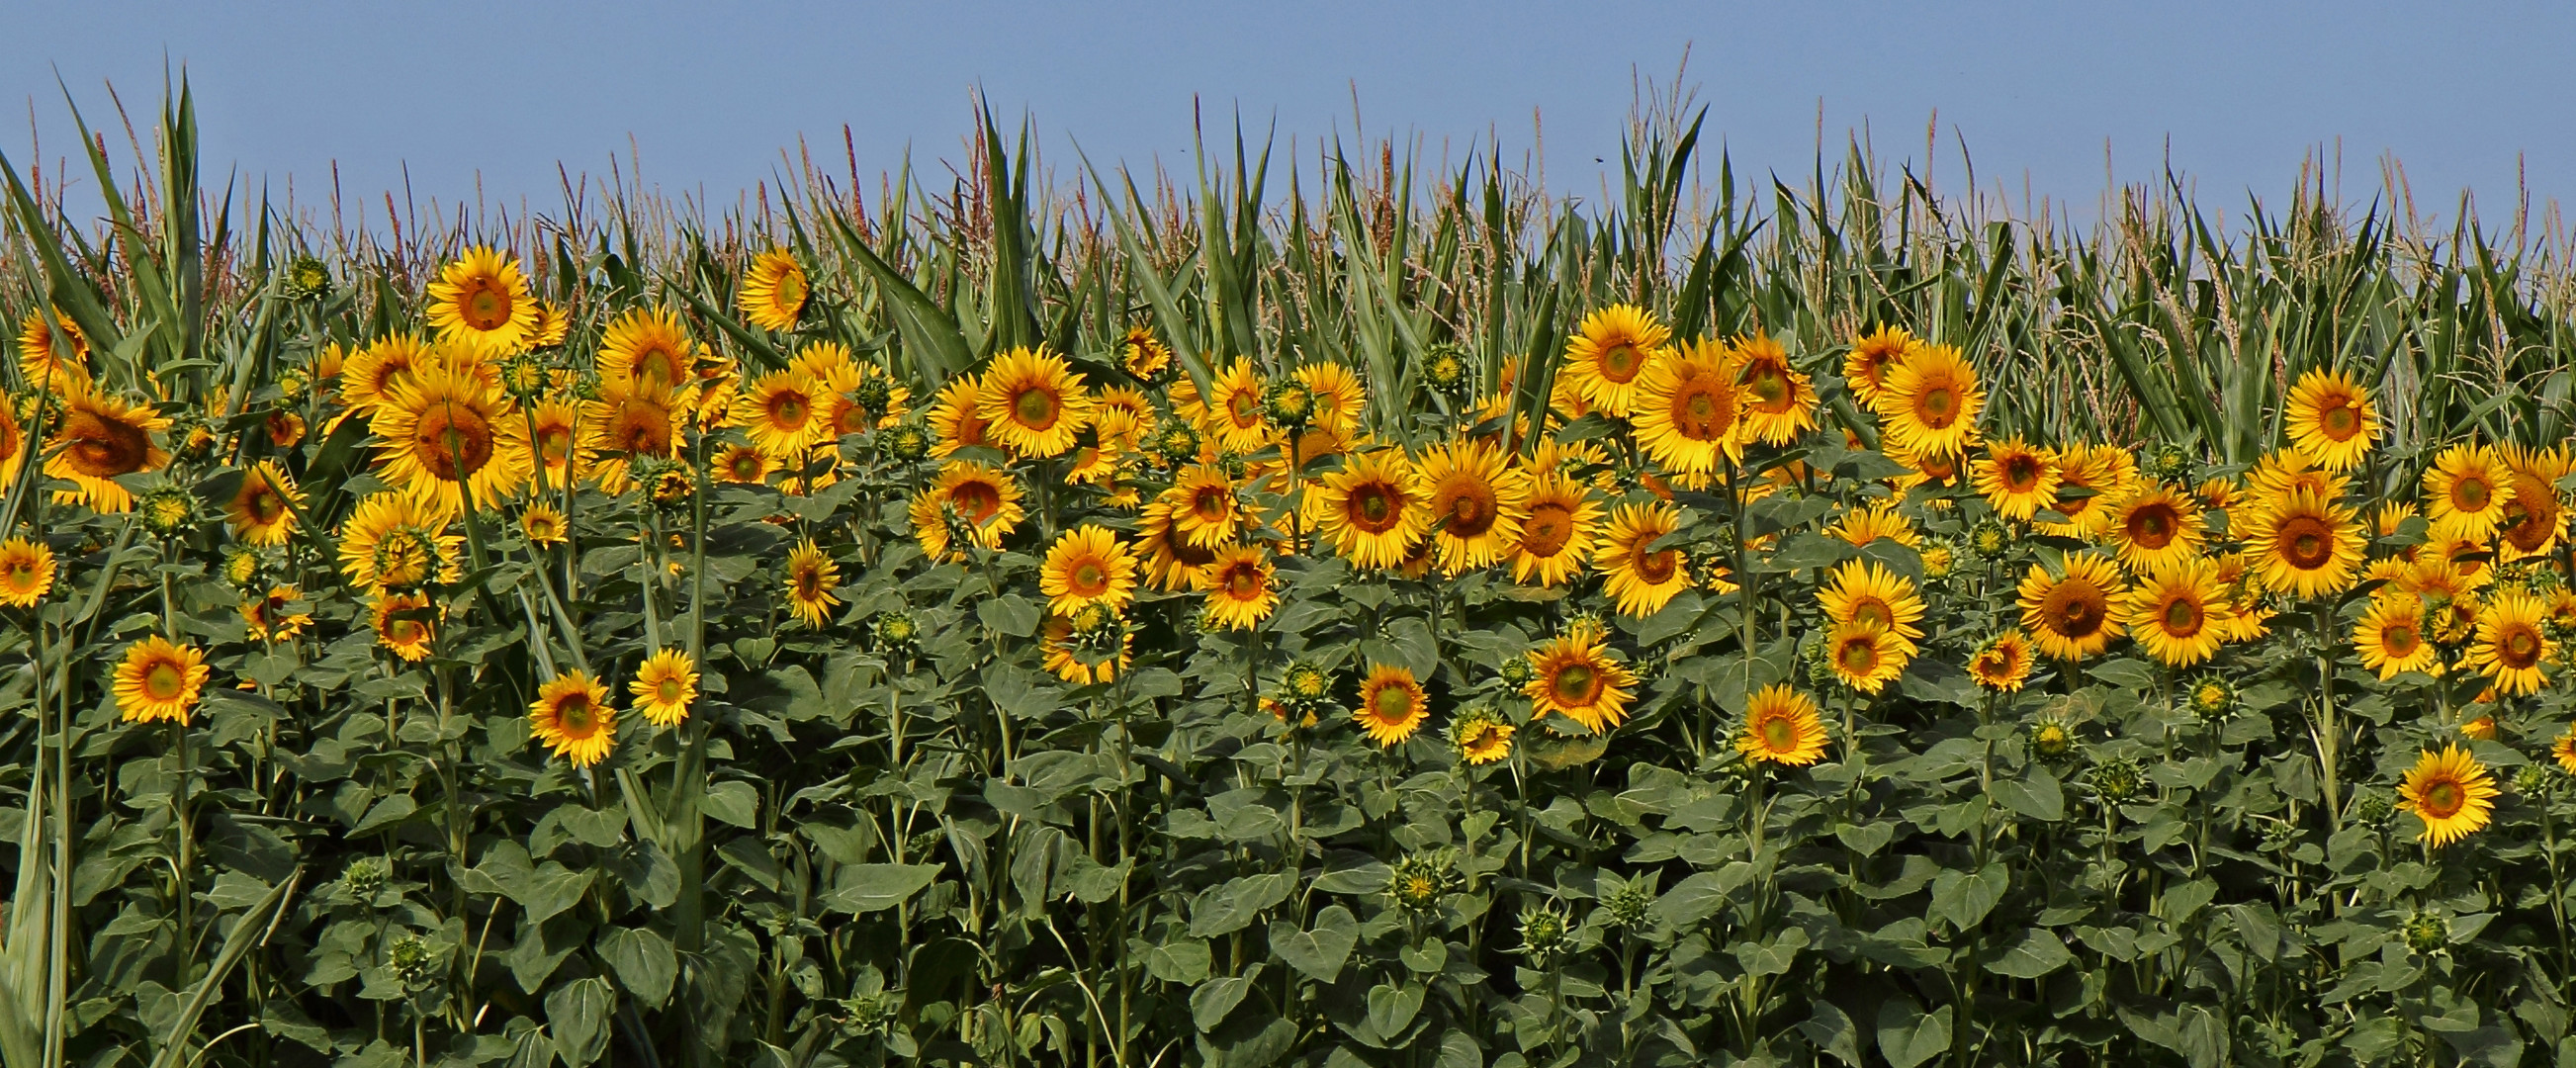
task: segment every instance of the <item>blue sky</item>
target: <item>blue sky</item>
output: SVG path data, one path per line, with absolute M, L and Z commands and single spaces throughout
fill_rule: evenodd
M 599 174 L 634 147 L 646 182 L 723 201 L 781 168 L 781 151 L 802 135 L 839 169 L 847 123 L 863 175 L 895 167 L 908 145 L 920 163 L 957 158 L 976 85 L 1005 119 L 1032 118 L 1054 165 L 1069 171 L 1076 142 L 1096 162 L 1188 164 L 1194 97 L 1213 134 L 1237 112 L 1310 150 L 1318 136 L 1420 135 L 1433 158 L 1493 135 L 1513 160 L 1533 148 L 1533 114 L 1542 118 L 1548 182 L 1561 191 L 1596 193 L 1640 76 L 1667 82 L 1689 45 L 1688 75 L 1740 170 L 1801 175 L 1812 169 L 1820 119 L 1829 146 L 1867 125 L 1883 158 L 1922 161 L 1927 119 L 1940 117 L 1935 183 L 1957 190 L 1964 139 L 1982 187 L 2060 197 L 2089 216 L 2111 165 L 2124 181 L 2154 178 L 2168 153 L 2205 199 L 2235 209 L 2251 191 L 2282 200 L 2306 151 L 2340 152 L 2346 201 L 2367 201 L 2386 153 L 2403 160 L 2421 209 L 2444 212 L 2466 187 L 2492 216 L 2510 212 L 2522 166 L 2536 204 L 2576 189 L 2576 68 L 2559 60 L 2576 41 L 2576 12 L 2535 2 L 2464 5 L 2339 4 L 1538 3 L 1064 4 L 787 5 L 643 0 L 622 4 L 176 3 L 92 0 L 12 12 L 0 43 L 0 151 L 25 166 L 31 117 L 48 159 L 73 147 L 57 73 L 94 122 L 112 121 L 104 83 L 113 82 L 140 117 L 155 103 L 165 60 L 186 63 L 198 95 L 209 165 L 313 199 L 337 164 L 343 193 L 372 200 L 407 183 L 416 197 L 550 206 L 560 200 L 556 165 Z

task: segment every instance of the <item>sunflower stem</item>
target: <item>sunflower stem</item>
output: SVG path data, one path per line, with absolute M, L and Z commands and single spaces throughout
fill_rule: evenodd
M 2338 763 L 2341 734 L 2334 703 L 2333 684 L 2333 654 L 2330 638 L 2332 607 L 2322 604 L 2316 610 L 2314 618 L 2318 648 L 2316 663 L 2318 678 L 2318 715 L 2312 730 L 2312 739 L 2316 747 L 2320 781 L 2331 834 L 2341 832 L 2343 821 Z

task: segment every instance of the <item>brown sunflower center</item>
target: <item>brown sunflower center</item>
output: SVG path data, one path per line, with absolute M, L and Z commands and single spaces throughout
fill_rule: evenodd
M 263 483 L 256 483 L 247 496 L 245 510 L 252 518 L 255 524 L 263 526 L 276 523 L 287 514 L 285 500 Z
M 2053 632 L 2068 638 L 2083 638 L 2093 635 L 2101 629 L 2107 618 L 2107 598 L 2103 591 L 2087 580 L 2070 578 L 2055 585 L 2043 600 L 2041 615 L 2044 622 Z
M 1835 662 L 1844 673 L 1856 677 L 1867 677 L 1877 670 L 1880 660 L 1880 656 L 1875 635 L 1861 634 L 1845 638 L 1835 651 Z
M 2444 779 L 2429 784 L 2421 793 L 2423 807 L 2426 815 L 2436 819 L 2448 818 L 2456 814 L 2464 807 L 2466 795 L 2461 785 L 2455 781 Z
M 1201 522 L 1209 524 L 1221 524 L 1231 515 L 1232 493 L 1227 487 L 1216 485 L 1202 485 L 1194 490 L 1191 499 L 1191 511 Z
M 1493 488 L 1478 479 L 1463 479 L 1442 488 L 1444 500 L 1441 510 L 1446 516 L 1445 528 L 1453 537 L 1471 539 L 1484 535 L 1496 524 L 1499 514 Z
M 1945 429 L 1955 422 L 1959 414 L 1960 400 L 1956 386 L 1946 382 L 1932 384 L 1921 393 L 1915 407 L 1916 417 L 1927 426 L 1936 430 Z
M 792 431 L 801 430 L 811 415 L 811 400 L 804 392 L 791 389 L 782 389 L 771 395 L 767 407 L 767 415 L 772 426 L 781 430 Z
M 1734 420 L 1734 411 L 1725 384 L 1714 375 L 1699 374 L 1686 381 L 1675 394 L 1671 410 L 1673 427 L 1685 438 L 1697 442 L 1714 442 L 1724 437 Z
M 1071 569 L 1069 586 L 1077 596 L 1091 597 L 1106 592 L 1109 584 L 1106 569 L 1098 561 L 1084 560 Z
M 146 696 L 153 701 L 163 702 L 174 701 L 180 698 L 184 690 L 185 675 L 178 663 L 167 659 L 159 659 L 150 664 L 141 675 L 141 686 Z
M 2139 548 L 2149 550 L 2161 550 L 2173 541 L 2180 528 L 2179 512 L 2169 503 L 2157 502 L 2139 507 L 2132 512 L 2126 525 L 2129 538 Z
M 2337 442 L 2348 441 L 2357 434 L 2361 426 L 2360 414 L 2350 398 L 2339 397 L 2328 401 L 2319 414 L 2318 420 L 2320 428 L 2326 436 Z
M 797 569 L 793 576 L 796 593 L 800 600 L 813 601 L 821 594 L 822 577 L 819 568 L 807 564 Z
M 998 487 L 982 481 L 970 481 L 959 484 L 950 491 L 949 501 L 972 523 L 980 527 L 998 513 L 1002 505 L 1002 499 Z
M 2006 489 L 2013 493 L 2029 493 L 2036 490 L 2042 478 L 2042 467 L 2036 457 L 2024 454 L 2007 456 L 2001 465 L 2001 480 Z
M 2421 640 L 2416 628 L 2412 623 L 2396 622 L 2382 628 L 2380 644 L 2390 657 L 2403 658 L 2410 655 L 2420 646 Z
M 1411 698 L 1405 688 L 1399 685 L 1389 684 L 1379 687 L 1371 697 L 1370 706 L 1374 715 L 1381 720 L 1390 723 L 1400 723 L 1410 718 Z
M 657 700 L 666 705 L 678 703 L 682 698 L 684 688 L 679 678 L 667 676 L 657 681 L 654 687 L 654 693 Z
M 1786 717 L 1775 716 L 1766 719 L 1760 727 L 1760 737 L 1765 748 L 1774 753 L 1784 753 L 1793 751 L 1797 748 L 1798 732 L 1796 724 Z
M 1850 612 L 1851 621 L 1882 629 L 1892 629 L 1896 621 L 1892 606 L 1885 601 L 1875 597 L 1865 597 L 1853 603 Z
M 92 411 L 75 409 L 67 415 L 62 426 L 63 456 L 75 471 L 89 477 L 107 479 L 142 470 L 150 454 L 150 437 L 142 427 Z
M 587 695 L 575 693 L 558 699 L 556 710 L 558 724 L 565 734 L 572 737 L 586 737 L 597 727 L 595 710 Z
M 1642 548 L 1646 541 L 1641 541 L 1639 545 L 1640 551 L 1633 554 L 1634 570 L 1639 577 L 1651 585 L 1659 585 L 1671 580 L 1678 571 L 1680 550 L 1668 550 L 1652 553 L 1643 552 Z
M 1014 420 L 1026 429 L 1041 432 L 1053 428 L 1060 414 L 1060 405 L 1053 391 L 1038 387 L 1024 388 L 1013 398 L 1011 406 Z
M 468 283 L 459 301 L 458 314 L 468 327 L 478 332 L 486 332 L 498 329 L 510 321 L 515 298 L 496 279 L 478 278 Z
M 1258 422 L 1261 412 L 1260 398 L 1254 390 L 1236 390 L 1228 399 L 1227 408 L 1230 419 L 1237 428 L 1250 428 Z
M 1259 593 L 1261 584 L 1259 576 L 1255 568 L 1248 566 L 1236 566 L 1228 569 L 1224 586 L 1230 596 L 1239 600 L 1251 600 Z
M 2202 607 L 2187 597 L 2175 597 L 2167 603 L 2162 614 L 2162 625 L 2168 635 L 2175 638 L 2188 638 L 2197 634 L 2204 626 L 2205 618 Z
M 1369 483 L 1356 488 L 1351 492 L 1349 512 L 1353 523 L 1366 533 L 1377 534 L 1393 529 L 1397 524 L 1401 509 L 1396 489 L 1383 483 Z
M 1775 365 L 1763 363 L 1748 369 L 1742 381 L 1757 398 L 1756 407 L 1770 413 L 1779 413 L 1787 410 L 1794 398 L 1790 383 L 1783 369 Z
M 2281 525 L 2276 535 L 2276 543 L 2281 558 L 2296 570 L 2307 571 L 2322 569 L 2333 560 L 2333 532 L 2322 520 L 2309 516 L 2298 516 Z
M 2483 477 L 2474 475 L 2462 479 L 2455 484 L 2452 495 L 2454 505 L 2461 511 L 2474 513 L 2485 510 L 2490 504 L 2494 496 L 2494 488 Z
M 2507 625 L 2495 643 L 2498 659 L 2508 667 L 2517 670 L 2529 669 L 2540 661 L 2543 644 L 2541 635 L 2530 625 L 2517 622 Z
M 1564 551 L 1570 541 L 1572 533 L 1572 515 L 1569 509 L 1559 504 L 1545 503 L 1537 506 L 1523 525 L 1522 551 L 1529 556 L 1544 559 L 1553 557 Z
M 670 412 L 657 404 L 639 400 L 631 400 L 619 406 L 612 417 L 603 436 L 613 450 L 636 456 L 668 454 L 671 450 L 673 437 Z
M 1622 340 L 1611 344 L 1602 351 L 1599 362 L 1602 377 L 1614 383 L 1624 384 L 1635 378 L 1642 365 L 1639 351 L 1632 343 Z
M 1573 663 L 1561 667 L 1553 678 L 1550 688 L 1559 702 L 1570 707 L 1585 707 L 1594 703 L 1601 688 L 1600 674 L 1587 663 Z
M 414 431 L 415 455 L 434 477 L 447 482 L 463 481 L 478 472 L 493 456 L 495 444 L 492 425 L 480 412 L 467 405 L 446 402 L 437 404 L 421 414 Z

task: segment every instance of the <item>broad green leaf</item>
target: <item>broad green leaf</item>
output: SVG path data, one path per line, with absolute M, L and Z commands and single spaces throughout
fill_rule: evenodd
M 1331 905 L 1318 912 L 1310 929 L 1302 930 L 1289 923 L 1274 920 L 1269 927 L 1269 944 L 1273 953 L 1290 966 L 1314 981 L 1329 984 L 1335 982 L 1358 940 L 1359 924 L 1351 912 L 1339 905 Z

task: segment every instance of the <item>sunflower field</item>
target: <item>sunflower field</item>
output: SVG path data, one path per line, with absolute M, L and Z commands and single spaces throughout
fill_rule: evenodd
M 0 502 L 0 1067 L 1207 1065 L 2576 1065 L 2576 533 L 2569 526 L 2576 285 L 2553 214 L 2496 227 L 2337 204 L 2307 175 L 2284 213 L 2215 219 L 2167 185 L 2116 191 L 2084 227 L 1888 172 L 1860 146 L 1805 185 L 1745 185 L 1679 100 L 1641 110 L 1604 202 L 1563 201 L 1485 152 L 1436 173 L 1393 143 L 1276 163 L 1257 141 L 1202 151 L 1195 176 L 1052 175 L 985 116 L 947 179 L 800 169 L 714 215 L 625 187 L 571 190 L 558 214 L 241 203 L 202 177 L 192 101 L 178 89 L 123 160 L 83 125 L 89 219 L 41 167 L 6 161 Z

